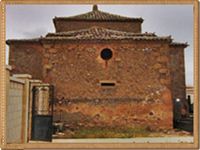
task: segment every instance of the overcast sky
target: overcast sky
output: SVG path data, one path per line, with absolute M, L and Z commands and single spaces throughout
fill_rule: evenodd
M 193 5 L 98 5 L 99 10 L 115 14 L 131 17 L 141 17 L 145 20 L 142 25 L 142 32 L 155 32 L 157 35 L 164 36 L 172 35 L 172 38 L 177 42 L 187 42 L 190 46 L 186 48 L 185 53 L 186 77 L 186 85 L 193 85 Z M 45 36 L 49 32 L 55 32 L 53 24 L 52 18 L 62 16 L 69 16 L 76 15 L 87 12 L 92 10 L 92 5 L 6 5 L 6 39 L 37 38 L 35 37 Z

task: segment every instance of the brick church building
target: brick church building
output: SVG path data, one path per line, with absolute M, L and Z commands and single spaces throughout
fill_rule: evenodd
M 142 28 L 143 18 L 131 18 L 100 11 L 95 4 L 93 10 L 87 13 L 69 17 L 55 17 L 53 21 L 55 28 L 55 33 L 48 33 L 45 37 L 41 37 L 34 39 L 12 39 L 6 40 L 10 50 L 10 57 L 9 62 L 13 69 L 11 73 L 26 73 L 30 74 L 35 78 L 54 85 L 55 89 L 55 104 L 54 108 L 55 112 L 54 121 L 61 119 L 66 125 L 89 127 L 104 126 L 115 127 L 119 126 L 130 127 L 144 126 L 154 129 L 173 129 L 173 120 L 179 119 L 184 111 L 187 112 L 185 81 L 184 50 L 188 44 L 173 42 L 171 36 L 158 36 L 154 33 L 143 33 Z M 175 103 L 181 103 L 181 109 L 176 109 Z M 61 117 L 58 116 L 62 112 Z

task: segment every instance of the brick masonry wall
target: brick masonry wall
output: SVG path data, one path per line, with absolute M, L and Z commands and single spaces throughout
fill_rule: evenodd
M 172 128 L 172 110 L 171 87 L 171 81 L 169 65 L 168 65 L 170 61 L 169 48 L 167 43 L 145 42 L 140 42 L 136 42 L 106 43 L 83 43 L 65 44 L 60 43 L 52 45 L 45 49 L 46 53 L 45 52 L 44 66 L 48 66 L 44 75 L 44 81 L 55 85 L 56 89 L 56 97 L 59 99 L 71 100 L 71 105 L 67 105 L 64 110 L 68 115 L 71 114 L 77 113 L 77 107 L 79 112 L 85 116 L 93 118 L 95 113 L 93 112 L 101 112 L 104 117 L 103 122 L 108 125 L 113 125 L 110 117 L 119 118 L 121 119 L 119 125 L 126 125 L 127 120 L 132 121 L 127 118 L 134 115 L 141 119 L 141 124 L 151 124 L 152 128 L 156 123 L 164 128 Z M 105 48 L 110 48 L 113 52 L 113 58 L 109 60 L 106 68 L 105 61 L 100 58 L 100 51 Z M 105 80 L 116 81 L 116 87 L 101 87 L 100 82 Z M 92 100 L 99 99 L 101 104 L 91 105 L 91 103 L 76 102 L 80 100 L 84 101 L 84 99 Z M 121 104 L 118 103 L 114 100 L 107 105 L 100 101 L 107 99 L 121 99 Z M 150 112 L 155 110 L 154 118 L 151 123 L 147 117 Z M 68 118 L 79 118 L 77 115 Z M 122 99 L 129 99 L 129 103 L 124 100 Z M 165 114 L 161 118 L 159 114 Z M 138 124 L 138 122 L 134 122 L 132 125 Z M 64 109 L 63 107 L 59 108 L 55 109 Z M 125 111 L 119 111 L 120 109 Z M 91 120 L 92 123 L 95 120 Z
M 94 118 L 90 120 L 91 124 L 101 123 L 113 126 L 116 118 L 120 119 L 119 125 L 133 126 L 137 124 L 142 125 L 146 124 L 153 128 L 160 126 L 160 128 L 172 128 L 173 123 L 172 122 L 173 118 L 171 90 L 170 61 L 170 54 L 168 42 L 154 41 L 141 41 L 133 42 L 125 41 L 98 42 L 100 41 L 88 42 L 65 42 L 45 43 L 44 40 L 42 44 L 43 50 L 41 54 L 42 47 L 35 48 L 33 54 L 36 59 L 39 54 L 39 58 L 43 58 L 40 67 L 38 62 L 25 60 L 27 54 L 24 48 L 28 47 L 31 48 L 32 44 L 24 44 L 21 48 L 20 46 L 13 51 L 19 52 L 21 57 L 20 58 L 18 53 L 14 64 L 20 67 L 23 61 L 24 68 L 24 72 L 41 77 L 44 82 L 55 85 L 55 95 L 57 99 L 70 100 L 70 106 L 67 101 L 66 104 L 54 106 L 58 112 L 54 115 L 59 117 L 59 110 L 63 111 L 64 115 L 69 116 L 63 121 L 68 121 L 73 124 L 75 120 L 80 118 L 80 114 L 84 116 L 82 122 L 84 122 L 84 118 Z M 113 52 L 113 57 L 108 62 L 106 67 L 105 61 L 100 58 L 100 53 L 103 48 L 110 48 Z M 113 87 L 101 87 L 100 82 L 105 80 L 113 81 L 117 84 Z M 94 120 L 95 115 L 99 116 L 100 114 L 99 122 Z M 95 104 L 91 102 L 96 100 L 101 102 Z M 42 69 L 38 71 L 37 66 Z M 34 74 L 34 69 L 38 73 Z M 107 103 L 103 102 L 107 100 L 109 101 Z M 117 102 L 119 99 L 120 103 Z
M 12 69 L 11 73 L 14 74 L 22 74 L 26 73 L 27 74 L 31 74 L 33 77 L 33 79 L 42 79 L 42 56 L 43 50 L 42 46 L 38 43 L 16 43 L 10 45 L 10 52 L 9 65 L 13 66 L 12 67 Z
M 169 59 L 169 52 L 166 44 L 165 48 L 162 44 L 151 44 L 143 42 L 138 42 L 136 43 L 132 42 L 132 44 L 126 43 L 122 44 L 112 43 L 113 44 L 107 43 L 98 44 L 100 43 L 62 44 L 57 44 L 45 49 L 46 53 L 43 62 L 43 66 L 47 68 L 43 77 L 46 82 L 54 83 L 58 92 L 56 94 L 58 98 L 74 98 L 85 97 L 89 99 L 98 97 L 102 98 L 125 97 L 134 97 L 138 99 L 141 99 L 160 89 L 165 88 L 165 86 L 170 87 L 170 77 L 168 65 Z M 105 48 L 110 48 L 113 52 L 113 58 L 109 60 L 106 67 L 105 61 L 100 56 L 100 51 Z M 113 88 L 105 89 L 100 86 L 100 81 L 104 80 L 116 81 L 116 86 Z
M 54 121 L 60 120 L 66 124 L 69 128 L 84 127 L 103 127 L 107 126 L 112 127 L 143 127 L 148 128 L 154 130 L 165 129 L 169 129 L 173 127 L 172 121 L 171 104 L 166 102 L 153 102 L 149 101 L 149 102 L 144 101 L 140 102 L 129 99 L 130 100 L 123 99 L 101 100 L 95 99 L 97 100 L 91 101 L 92 100 L 86 101 L 79 102 L 69 101 L 67 103 L 55 106 L 56 110 L 54 117 Z
M 22 122 L 22 107 L 23 93 L 24 83 L 20 81 L 12 80 L 11 78 L 9 88 L 7 101 L 7 105 L 6 110 L 7 108 L 6 117 L 6 125 L 7 139 L 7 143 L 21 143 Z
M 181 113 L 183 114 L 187 113 L 188 107 L 188 105 L 186 101 L 186 92 L 185 73 L 184 56 L 184 47 L 178 46 L 172 46 L 170 47 L 171 51 L 171 56 L 170 54 L 171 60 L 171 67 L 172 85 L 172 96 L 174 103 L 178 103 L 175 101 L 178 97 L 181 101 L 181 103 L 182 111 L 184 111 L 184 112 L 180 112 L 175 106 L 175 119 L 177 119 L 181 117 Z M 186 111 L 183 110 L 185 109 Z
M 110 29 L 121 31 L 125 31 L 137 33 L 141 33 L 141 22 L 120 22 L 114 21 L 116 22 L 109 21 L 111 22 L 105 21 L 106 22 L 101 21 L 97 22 L 98 21 L 68 21 L 58 20 L 55 22 L 55 26 L 56 32 L 62 32 L 76 30 L 89 28 L 93 26 L 98 26 Z

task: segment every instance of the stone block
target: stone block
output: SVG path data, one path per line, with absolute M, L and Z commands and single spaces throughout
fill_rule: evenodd
M 42 46 L 46 49 L 48 49 L 52 47 L 52 45 L 47 43 L 43 43 L 43 45 Z
M 162 55 L 158 52 L 152 52 L 152 55 L 156 57 L 157 56 L 158 56 Z
M 163 74 L 167 74 L 169 71 L 169 70 L 165 68 L 161 68 L 160 70 L 159 68 L 159 72 Z
M 58 49 L 56 48 L 51 48 L 47 51 L 49 51 L 49 53 L 57 53 Z
M 163 66 L 159 63 L 156 63 L 153 67 L 155 68 L 153 69 L 158 69 L 162 67 Z
M 170 85 L 171 84 L 171 80 L 167 79 L 160 79 L 160 83 L 164 85 Z
M 159 56 L 157 59 L 158 62 L 169 62 L 169 58 L 166 56 Z

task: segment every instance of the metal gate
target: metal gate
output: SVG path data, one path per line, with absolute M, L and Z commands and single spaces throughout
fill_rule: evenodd
M 33 86 L 32 93 L 32 101 L 32 125 L 31 136 L 31 140 L 44 141 L 52 141 L 53 123 L 53 104 L 54 94 L 53 96 L 54 91 L 54 87 L 50 85 L 46 84 L 40 84 L 42 85 L 37 85 Z

